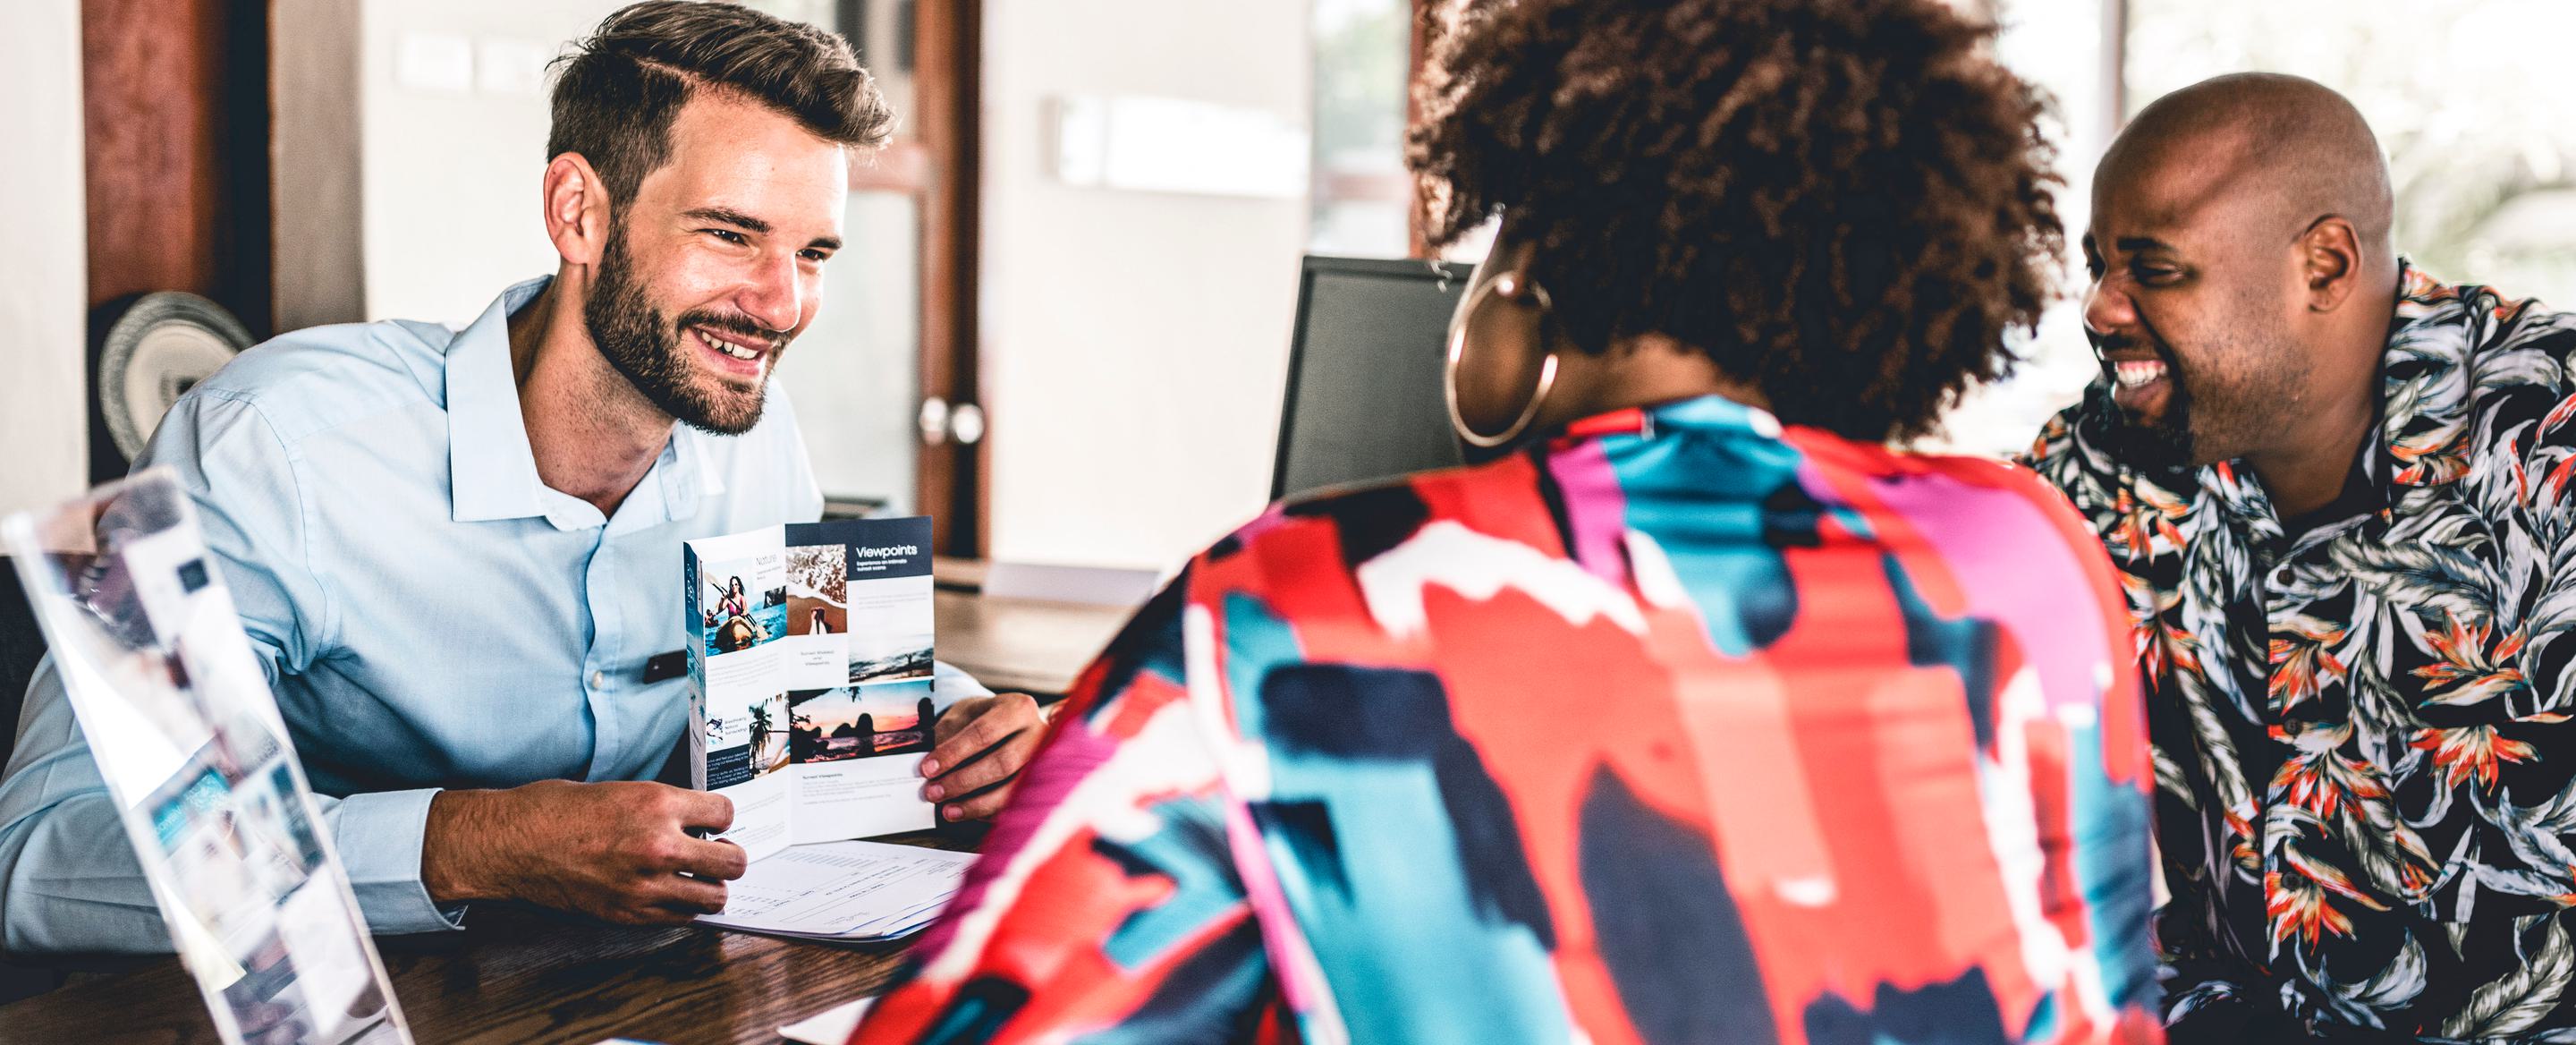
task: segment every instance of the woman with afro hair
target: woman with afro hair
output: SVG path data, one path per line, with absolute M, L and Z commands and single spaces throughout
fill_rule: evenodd
M 2031 326 L 2050 297 L 2060 239 L 2037 94 L 1992 60 L 1992 29 L 1932 0 L 1472 0 L 1439 8 L 1408 150 L 1435 245 L 1500 225 L 1451 325 L 1451 421 L 1464 442 L 1516 448 L 1498 460 L 1278 506 L 1196 557 L 1084 674 L 949 908 L 855 1041 L 1091 1041 L 1963 1043 L 2154 1041 L 2147 788 L 2152 775 L 2126 623 L 2102 549 L 2057 494 L 2008 464 L 1900 452 L 1968 388 L 2008 371 L 2007 331 Z

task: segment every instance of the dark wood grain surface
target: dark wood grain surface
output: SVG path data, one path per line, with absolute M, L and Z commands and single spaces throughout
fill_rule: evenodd
M 847 945 L 812 943 L 695 927 L 650 929 L 613 927 L 529 908 L 491 907 L 473 910 L 463 933 L 381 939 L 379 945 L 415 1040 L 421 1043 L 591 1043 L 616 1036 L 681 1045 L 778 1042 L 777 1028 L 882 989 L 902 957 L 903 944 Z M 44 995 L 0 1008 L 0 1045 L 58 1045 L 62 1043 L 214 1045 L 218 1040 L 192 981 L 173 958 L 159 958 L 126 972 L 91 977 Z M 972 835 L 915 835 L 887 840 L 960 849 Z
M 1063 694 L 1134 612 L 1132 608 L 991 598 L 942 589 L 934 593 L 938 656 L 996 691 L 1020 691 L 1048 698 Z

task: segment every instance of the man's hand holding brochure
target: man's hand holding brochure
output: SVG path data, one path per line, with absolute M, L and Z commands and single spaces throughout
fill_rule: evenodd
M 725 911 L 701 919 L 711 924 L 765 933 L 848 940 L 886 939 L 918 930 L 955 894 L 971 855 L 851 840 L 935 827 L 937 805 L 924 794 L 923 763 L 937 744 L 941 715 L 959 696 L 939 693 L 934 677 L 934 614 L 927 517 L 793 524 L 687 543 L 685 556 L 693 784 L 733 802 L 732 825 L 720 837 L 742 847 L 752 863 L 731 886 Z

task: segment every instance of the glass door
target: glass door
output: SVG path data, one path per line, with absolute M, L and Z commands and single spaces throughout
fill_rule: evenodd
M 843 248 L 828 267 L 824 307 L 779 368 L 789 386 L 829 514 L 932 514 L 935 546 L 944 555 L 973 555 L 981 544 L 979 468 L 984 419 L 974 397 L 972 250 L 974 188 L 973 158 L 955 146 L 972 140 L 975 65 L 971 62 L 976 4 L 918 4 L 913 0 L 753 0 L 753 7 L 836 30 L 849 39 L 898 116 L 894 136 L 881 151 L 853 159 Z

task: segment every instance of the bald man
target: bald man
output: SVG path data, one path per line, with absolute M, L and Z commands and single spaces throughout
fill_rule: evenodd
M 2362 116 L 2332 90 L 2292 77 L 2248 75 L 2212 79 L 2156 101 L 2100 161 L 2084 247 L 2092 280 L 2084 316 L 2104 373 L 2082 402 L 2046 427 L 2030 461 L 2091 519 L 2124 575 L 2150 691 L 2161 847 L 2172 898 L 2157 920 L 2168 967 L 2166 1014 L 2176 1041 L 2511 1039 L 2576 1030 L 2576 786 L 2576 421 L 2576 321 L 2482 286 L 2444 284 L 2396 255 L 2387 167 Z

